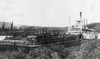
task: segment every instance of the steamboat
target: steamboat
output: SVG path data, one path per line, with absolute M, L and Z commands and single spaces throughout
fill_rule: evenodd
M 77 41 L 85 39 L 97 39 L 98 38 L 98 34 L 97 30 L 88 28 L 87 25 L 87 19 L 85 19 L 83 20 L 82 16 L 82 12 L 80 12 L 80 18 L 76 23 L 74 26 L 70 26 L 70 16 L 69 19 L 69 24 L 68 31 L 64 34 L 58 35 L 54 35 L 48 34 L 50 35 L 45 34 L 37 35 L 37 41 L 40 43 L 45 44 L 52 43 L 61 42 L 59 43 L 64 42 L 66 43 L 69 42 Z
M 67 34 L 76 35 L 82 34 L 80 35 L 82 35 L 82 39 L 97 39 L 98 37 L 98 31 L 94 29 L 91 29 L 87 27 L 87 19 L 84 18 L 84 21 L 82 18 L 82 12 L 80 12 L 80 20 L 78 20 L 74 26 L 69 26 L 69 32 L 68 30 Z

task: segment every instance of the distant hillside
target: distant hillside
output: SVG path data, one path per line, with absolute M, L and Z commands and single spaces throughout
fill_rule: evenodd
M 0 22 L 0 29 L 2 27 L 3 23 L 5 23 L 5 27 L 7 28 L 10 28 L 11 24 L 12 23 L 7 22 Z
M 86 25 L 90 28 L 98 30 L 100 33 L 100 23 L 93 23 Z
M 68 27 L 48 27 L 36 26 L 28 26 L 24 25 L 19 27 L 22 29 L 27 29 L 29 32 L 30 28 L 32 30 L 41 31 L 54 32 L 58 31 L 58 32 L 62 33 L 66 33 L 68 29 L 66 28 Z

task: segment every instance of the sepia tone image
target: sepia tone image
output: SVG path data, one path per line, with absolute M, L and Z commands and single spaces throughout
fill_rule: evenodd
M 100 59 L 100 32 L 100 1 L 98 0 L 0 0 L 0 59 Z

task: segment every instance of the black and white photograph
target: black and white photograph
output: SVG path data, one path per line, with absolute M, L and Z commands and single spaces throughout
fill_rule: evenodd
M 100 59 L 100 17 L 100 0 L 0 0 L 0 59 Z

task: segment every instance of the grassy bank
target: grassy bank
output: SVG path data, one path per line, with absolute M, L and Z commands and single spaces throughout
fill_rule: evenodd
M 0 59 L 100 59 L 100 41 L 98 40 L 90 40 L 92 41 L 87 40 L 86 42 L 85 40 L 83 44 L 83 41 L 81 46 L 77 46 L 67 47 L 63 45 L 54 45 L 47 47 L 49 46 L 43 46 L 36 48 L 32 48 L 28 51 L 24 48 L 19 48 L 16 50 L 12 50 L 0 51 Z

